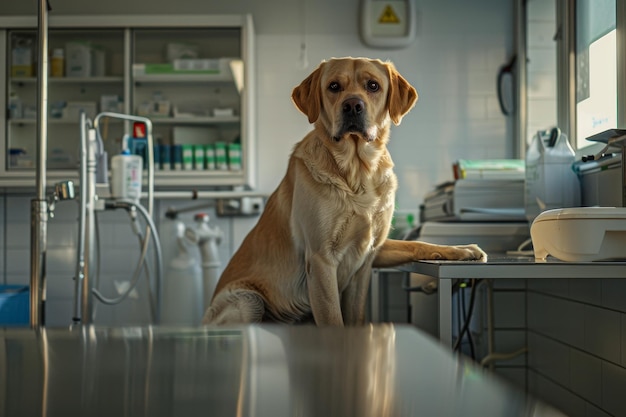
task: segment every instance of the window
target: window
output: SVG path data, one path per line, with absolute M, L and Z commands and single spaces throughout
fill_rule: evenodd
M 576 147 L 580 148 L 593 144 L 585 139 L 592 135 L 609 129 L 618 127 L 617 112 L 617 79 L 616 16 L 616 0 L 577 0 L 576 5 L 576 139 Z

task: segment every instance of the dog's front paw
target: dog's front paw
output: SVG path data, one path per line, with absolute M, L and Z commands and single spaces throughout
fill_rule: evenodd
M 448 259 L 455 260 L 474 260 L 482 262 L 486 262 L 488 257 L 486 252 L 483 251 L 477 244 L 473 244 L 466 245 L 452 246 L 453 252 L 451 257 L 448 257 Z

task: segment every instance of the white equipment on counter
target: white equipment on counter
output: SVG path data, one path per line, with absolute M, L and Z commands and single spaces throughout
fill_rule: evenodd
M 443 184 L 425 196 L 422 222 L 435 221 L 524 221 L 524 179 L 462 179 L 452 183 Z
M 582 262 L 626 259 L 626 207 L 575 207 L 549 210 L 542 213 L 537 216 L 531 226 L 531 235 L 536 260 L 545 260 L 549 254 L 562 261 L 575 262 Z
M 580 182 L 572 167 L 575 160 L 575 153 L 568 141 L 568 137 L 557 128 L 545 131 L 538 131 L 528 149 L 526 154 L 525 163 L 525 211 L 528 221 L 532 222 L 535 217 L 545 210 L 567 207 L 575 207 L 580 206 Z

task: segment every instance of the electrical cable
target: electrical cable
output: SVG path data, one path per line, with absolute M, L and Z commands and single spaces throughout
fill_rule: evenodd
M 128 288 L 120 295 L 116 298 L 108 298 L 101 294 L 96 287 L 92 288 L 92 292 L 97 299 L 103 303 L 109 305 L 114 305 L 118 304 L 124 300 L 136 286 L 139 280 L 143 267 L 145 261 L 145 257 L 147 252 L 147 245 L 143 244 L 142 247 L 139 261 L 136 267 L 132 277 L 131 282 Z M 112 208 L 118 208 L 117 206 Z M 144 239 L 144 243 L 146 242 Z
M 464 323 L 462 328 L 453 346 L 453 351 L 458 351 L 463 337 L 464 333 L 468 331 L 469 326 L 471 319 L 474 307 L 476 295 L 476 279 L 471 279 L 471 285 L 470 300 L 467 314 L 468 318 Z
M 506 251 L 506 254 L 512 256 L 533 256 L 534 252 L 532 246 L 532 238 L 529 238 L 520 244 L 516 250 L 512 250 Z M 526 249 L 526 247 L 530 247 L 530 249 Z
M 146 256 L 149 244 L 148 238 L 139 237 L 142 247 L 140 258 L 132 278 L 131 283 L 124 293 L 116 298 L 111 299 L 104 296 L 95 288 L 91 290 L 97 299 L 105 304 L 112 305 L 117 304 L 124 300 L 136 286 L 143 270 L 146 260 Z M 157 237 L 156 227 L 152 219 L 144 207 L 134 201 L 128 200 L 118 200 L 106 203 L 106 207 L 114 209 L 123 208 L 129 211 L 133 208 L 137 209 L 143 217 L 152 233 Z M 160 243 L 158 239 L 153 239 L 153 246 L 155 251 L 157 271 L 156 269 L 157 283 L 162 279 L 162 253 Z M 150 297 L 152 314 L 156 317 L 156 309 L 155 304 L 158 306 L 160 302 L 158 294 L 156 303 L 152 299 L 154 298 L 151 292 Z
M 100 235 L 100 231 L 98 218 L 98 214 L 94 211 L 94 221 L 95 245 L 96 271 L 94 275 L 94 288 L 99 289 L 99 279 L 101 271 Z M 96 318 L 97 312 L 98 303 L 93 303 L 92 320 L 94 323 Z
M 462 328 L 462 324 L 463 322 L 461 316 L 461 312 L 460 297 L 458 294 L 458 289 L 456 293 L 457 294 L 456 299 L 456 307 L 457 337 L 462 340 L 463 333 Z
M 509 353 L 492 353 L 483 358 L 480 363 L 483 367 L 492 363 L 499 360 L 507 360 L 512 359 L 525 353 L 529 350 L 525 346 L 513 352 Z
M 150 298 L 153 305 L 154 322 L 158 322 L 160 318 L 159 314 L 161 307 L 161 292 L 159 286 L 163 279 L 162 250 L 155 225 L 152 219 L 150 212 L 145 209 L 142 205 L 131 200 L 117 200 L 117 203 L 132 205 L 142 214 L 148 226 L 146 230 L 144 245 L 147 246 L 149 242 L 150 238 L 149 232 L 152 231 L 154 238 L 154 243 L 156 271 L 156 296 L 153 296 L 150 282 L 148 282 L 148 289 Z
M 465 287 L 462 287 L 460 296 L 461 310 L 462 315 L 464 322 L 469 322 L 470 320 L 467 315 L 466 311 L 465 294 Z M 474 343 L 470 326 L 468 326 L 466 334 L 470 350 L 470 357 L 474 360 L 476 360 L 475 349 Z

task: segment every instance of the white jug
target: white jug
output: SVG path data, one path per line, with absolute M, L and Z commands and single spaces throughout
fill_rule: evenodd
M 567 135 L 561 132 L 557 127 L 548 132 L 540 131 L 536 134 L 526 153 L 525 166 L 525 211 L 528 221 L 532 223 L 536 216 L 545 210 L 559 208 L 580 206 L 581 200 L 580 181 L 572 166 L 575 160 L 575 153 L 568 141 Z

